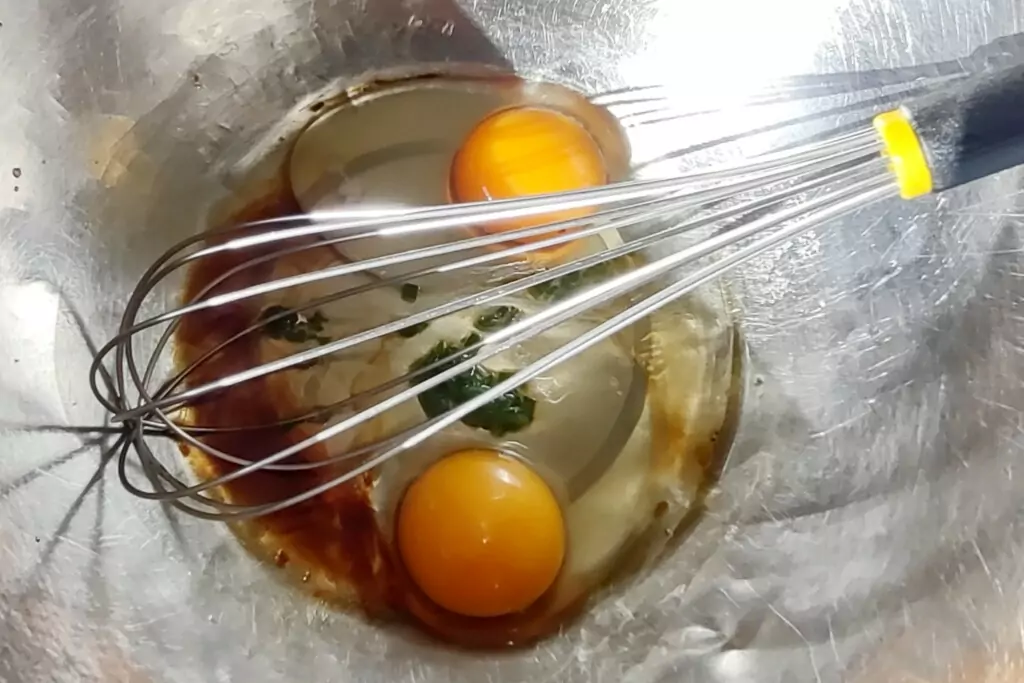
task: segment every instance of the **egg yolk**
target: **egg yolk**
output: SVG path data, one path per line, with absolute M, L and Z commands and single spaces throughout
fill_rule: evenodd
M 607 183 L 607 172 L 600 148 L 585 128 L 572 118 L 553 110 L 526 107 L 505 109 L 490 115 L 473 129 L 454 157 L 450 174 L 450 195 L 455 202 L 470 202 L 503 199 L 591 188 Z M 590 207 L 575 209 L 479 225 L 482 231 L 494 233 L 541 225 L 552 222 L 585 217 L 593 211 Z M 534 241 L 551 237 L 555 232 L 521 240 Z
M 521 462 L 489 450 L 468 450 L 446 456 L 431 466 L 409 486 L 400 505 L 397 522 L 397 545 L 404 565 L 413 582 L 437 605 L 454 613 L 472 617 L 494 617 L 518 612 L 530 606 L 555 582 L 565 555 L 565 532 L 561 510 L 552 492 L 541 477 Z

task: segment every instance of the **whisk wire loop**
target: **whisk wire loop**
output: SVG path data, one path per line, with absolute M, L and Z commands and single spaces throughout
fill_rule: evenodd
M 625 329 L 671 302 L 798 234 L 895 193 L 873 130 L 867 126 L 727 165 L 714 166 L 656 179 L 639 179 L 586 190 L 497 201 L 435 207 L 346 209 L 260 220 L 237 228 L 207 232 L 179 242 L 148 268 L 127 303 L 117 334 L 97 353 L 89 380 L 113 423 L 124 430 L 118 453 L 119 478 L 126 489 L 140 498 L 161 501 L 202 519 L 236 521 L 273 513 L 308 500 L 360 476 L 422 443 L 484 406 Z M 262 424 L 196 424 L 188 408 L 241 384 L 310 365 L 358 346 L 476 307 L 484 306 L 625 258 L 630 267 L 612 269 L 587 285 L 478 338 L 441 358 L 322 406 Z M 436 276 L 515 262 L 528 263 L 530 254 L 613 233 L 620 237 L 599 250 L 481 286 L 407 315 L 217 377 L 196 379 L 198 370 L 244 338 L 283 320 L 332 303 Z M 579 316 L 593 316 L 612 300 L 621 304 L 590 328 L 451 409 L 379 439 L 315 459 L 300 457 L 489 361 Z M 161 360 L 185 317 L 352 275 L 365 276 L 359 284 L 345 286 L 253 320 L 201 352 L 157 383 Z M 244 255 L 178 306 L 143 317 L 146 302 L 173 275 L 203 260 L 227 253 Z M 300 492 L 253 506 L 222 499 L 223 489 L 258 472 L 299 473 L 315 470 L 326 473 Z M 288 429 L 316 418 L 320 425 L 269 454 L 255 459 L 211 445 L 209 436 L 261 429 Z M 338 261 L 321 268 L 223 291 L 238 275 L 322 247 L 336 250 Z M 153 441 L 164 437 L 226 464 L 216 475 L 188 484 L 160 458 Z M 586 208 L 586 216 L 489 233 L 479 227 L 490 223 L 551 215 Z M 345 260 L 345 246 L 367 240 L 392 249 L 372 258 Z M 152 488 L 144 489 L 128 476 L 132 450 Z M 402 242 L 411 235 L 439 235 L 436 243 L 403 250 Z M 101 391 L 98 375 L 110 360 L 112 393 Z

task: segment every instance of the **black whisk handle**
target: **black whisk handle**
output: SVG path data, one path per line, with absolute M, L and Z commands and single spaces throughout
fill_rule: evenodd
M 876 117 L 875 124 L 903 197 L 909 198 L 962 185 L 1024 163 L 1024 64 L 974 76 L 938 90 Z

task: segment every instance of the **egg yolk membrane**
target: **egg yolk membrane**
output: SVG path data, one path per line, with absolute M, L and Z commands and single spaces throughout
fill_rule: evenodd
M 408 488 L 399 507 L 396 533 L 398 550 L 410 578 L 431 601 L 451 612 L 468 617 L 495 617 L 519 612 L 529 607 L 553 585 L 563 564 L 566 542 L 564 521 L 558 501 L 544 480 L 522 462 L 490 450 L 466 450 L 442 458 L 427 469 Z
M 573 118 L 550 109 L 519 107 L 499 111 L 486 118 L 471 131 L 454 157 L 450 172 L 450 195 L 455 202 L 475 202 L 506 199 L 592 188 L 607 183 L 608 174 L 601 150 L 589 132 Z M 585 207 L 539 215 L 482 224 L 478 227 L 483 232 L 498 233 L 584 217 L 593 212 L 591 208 Z M 557 234 L 553 232 L 521 239 L 527 243 L 548 238 Z

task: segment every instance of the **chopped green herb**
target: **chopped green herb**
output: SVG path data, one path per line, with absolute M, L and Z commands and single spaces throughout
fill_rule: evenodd
M 430 324 L 423 322 L 409 326 L 398 331 L 398 335 L 404 338 L 411 338 L 419 334 L 427 328 Z
M 410 367 L 410 371 L 416 371 L 446 359 L 452 354 L 459 353 L 457 357 L 450 358 L 444 363 L 416 380 L 417 383 L 435 375 L 473 356 L 475 352 L 468 352 L 464 350 L 481 341 L 482 337 L 475 333 L 470 333 L 459 342 L 455 343 L 444 341 L 437 342 L 426 354 L 415 361 Z
M 513 306 L 496 306 L 488 309 L 483 313 L 477 317 L 474 323 L 475 328 L 482 331 L 494 331 L 508 326 L 520 317 L 521 313 L 520 309 Z
M 574 293 L 586 284 L 599 282 L 603 278 L 613 274 L 620 269 L 618 263 L 620 259 L 613 259 L 566 275 L 534 286 L 529 288 L 528 292 L 535 299 L 546 301 L 556 301 L 564 298 Z
M 460 345 L 462 349 L 466 349 L 482 341 L 482 337 L 475 332 L 471 332 L 462 339 Z M 475 351 L 470 354 L 475 355 Z M 467 354 L 464 358 L 469 357 Z
M 431 418 L 442 415 L 488 390 L 511 377 L 515 373 L 494 371 L 479 365 L 419 395 L 419 403 L 425 414 Z M 536 402 L 520 387 L 481 407 L 464 417 L 461 421 L 468 426 L 485 430 L 497 437 L 521 430 L 533 422 Z M 417 383 L 442 372 L 476 354 L 462 351 L 480 341 L 480 336 L 474 333 L 467 336 L 460 343 L 439 342 L 426 354 L 411 365 L 410 371 L 416 371 L 443 360 L 447 361 L 414 380 Z
M 271 321 L 264 326 L 264 330 L 267 336 L 274 339 L 280 339 L 294 343 L 304 343 L 310 341 L 314 341 L 322 345 L 331 342 L 330 338 L 321 334 L 327 319 L 320 311 L 316 311 L 309 317 L 293 311 Z M 261 313 L 260 318 L 264 320 L 288 312 L 288 308 L 281 306 L 270 306 Z
M 400 293 L 402 300 L 408 303 L 414 303 L 418 298 L 420 289 L 418 285 L 411 283 L 406 283 L 401 286 Z

